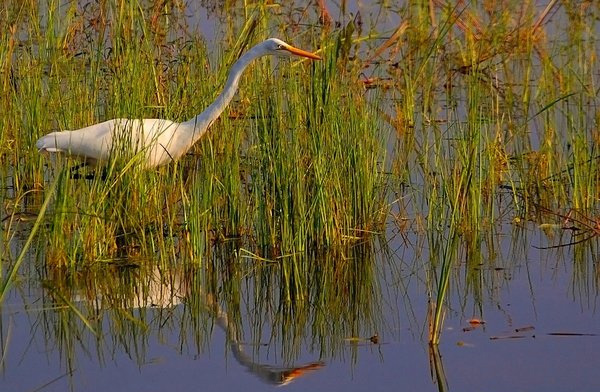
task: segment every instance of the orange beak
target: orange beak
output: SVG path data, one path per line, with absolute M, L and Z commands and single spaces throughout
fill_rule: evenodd
M 321 57 L 313 53 L 296 48 L 289 45 L 284 48 L 287 50 L 291 53 L 295 55 L 315 60 L 321 60 Z

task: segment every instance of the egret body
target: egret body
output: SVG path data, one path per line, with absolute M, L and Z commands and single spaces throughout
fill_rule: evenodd
M 212 123 L 216 120 L 231 101 L 237 90 L 241 75 L 248 65 L 254 60 L 264 55 L 298 56 L 317 60 L 321 57 L 294 47 L 276 38 L 270 38 L 252 48 L 233 64 L 223 90 L 213 103 L 204 111 L 190 120 L 179 123 L 163 119 L 137 119 L 117 118 L 76 130 L 53 132 L 41 137 L 35 144 L 40 152 L 61 153 L 80 158 L 93 165 L 101 161 L 106 161 L 112 156 L 119 156 L 127 154 L 140 154 L 143 166 L 148 169 L 166 164 L 181 157 L 203 136 Z

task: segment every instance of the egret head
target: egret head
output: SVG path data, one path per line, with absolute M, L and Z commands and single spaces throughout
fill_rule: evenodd
M 294 47 L 277 38 L 271 38 L 263 42 L 263 44 L 266 50 L 271 54 L 284 57 L 297 56 L 303 57 L 315 60 L 320 60 L 321 57 L 313 53 L 302 50 Z

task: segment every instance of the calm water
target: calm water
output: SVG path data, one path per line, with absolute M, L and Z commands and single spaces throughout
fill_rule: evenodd
M 590 391 L 600 389 L 597 368 L 600 363 L 600 317 L 598 313 L 598 239 L 573 247 L 538 249 L 572 241 L 568 234 L 555 231 L 551 237 L 533 224 L 520 225 L 504 222 L 478 256 L 463 253 L 451 279 L 450 309 L 446 318 L 438 355 L 431 354 L 427 342 L 427 283 L 430 260 L 426 234 L 404 232 L 400 236 L 392 223 L 386 236 L 387 246 L 383 251 L 376 243 L 370 256 L 348 260 L 371 271 L 375 279 L 354 282 L 366 302 L 351 324 L 352 303 L 343 304 L 324 321 L 313 308 L 297 314 L 308 318 L 293 342 L 285 336 L 295 325 L 293 321 L 282 322 L 266 315 L 277 314 L 278 296 L 254 291 L 256 284 L 251 278 L 252 262 L 241 282 L 240 305 L 233 313 L 222 297 L 219 309 L 211 308 L 212 300 L 201 287 L 188 287 L 186 272 L 126 269 L 109 272 L 136 293 L 117 295 L 119 284 L 111 285 L 111 280 L 82 272 L 75 278 L 46 270 L 42 263 L 44 250 L 34 246 L 22 270 L 21 277 L 0 309 L 0 391 L 142 391 L 233 390 L 258 391 L 272 388 L 287 377 L 287 390 L 372 391 L 404 390 L 411 391 Z M 203 33 L 208 42 L 215 41 L 218 22 L 210 12 L 199 6 L 190 13 L 190 26 Z M 349 1 L 348 12 L 360 11 L 366 23 L 376 23 L 388 32 L 400 23 L 392 14 L 379 17 L 377 6 L 368 7 Z M 17 254 L 27 235 L 27 222 L 10 245 L 13 256 Z M 94 335 L 82 319 L 87 319 L 98 333 Z M 481 325 L 468 324 L 472 318 L 485 321 Z M 224 292 L 227 281 L 216 284 Z M 231 254 L 224 255 L 228 259 L 242 262 Z
M 560 250 L 538 250 L 533 245 L 548 245 L 546 236 L 533 227 L 518 229 L 520 237 L 510 236 L 515 227 L 506 225 L 495 267 L 481 272 L 479 289 L 456 278 L 451 305 L 442 339 L 437 374 L 447 385 L 434 381 L 426 337 L 426 300 L 423 270 L 426 250 L 417 258 L 413 247 L 392 239 L 392 255 L 376 257 L 375 266 L 379 282 L 371 287 L 381 304 L 367 322 L 379 336 L 379 342 L 348 340 L 351 336 L 326 335 L 330 340 L 321 345 L 313 340 L 309 328 L 291 363 L 283 357 L 282 342 L 275 338 L 270 343 L 271 324 L 265 323 L 260 342 L 227 339 L 225 335 L 252 337 L 250 330 L 239 333 L 223 323 L 225 310 L 221 308 L 221 318 L 207 312 L 204 338 L 195 337 L 186 314 L 195 311 L 178 282 L 163 286 L 169 306 L 157 307 L 161 298 L 151 297 L 154 308 L 131 311 L 132 316 L 148 326 L 147 330 L 130 320 L 119 326 L 120 317 L 107 308 L 98 313 L 104 317 L 101 338 L 97 339 L 73 316 L 70 323 L 55 315 L 70 301 L 50 300 L 49 289 L 42 289 L 31 267 L 31 281 L 22 283 L 14 290 L 2 309 L 2 341 L 3 347 L 2 390 L 28 391 L 40 388 L 47 391 L 160 390 L 230 389 L 265 390 L 281 371 L 309 365 L 315 366 L 284 387 L 293 390 L 385 391 L 400 388 L 423 391 L 448 390 L 543 390 L 547 391 L 596 390 L 600 383 L 595 375 L 600 356 L 600 318 L 597 313 L 597 272 L 594 267 L 580 280 L 573 271 L 573 257 L 568 248 Z M 85 314 L 84 298 L 73 297 L 73 304 Z M 484 320 L 485 324 L 473 327 L 467 321 L 472 317 Z M 252 297 L 249 286 L 241 298 Z M 143 281 L 153 274 L 136 274 Z M 459 267 L 458 277 L 466 269 L 464 265 Z M 249 313 L 241 315 L 245 319 L 254 317 Z M 331 327 L 335 328 L 337 320 L 331 319 Z

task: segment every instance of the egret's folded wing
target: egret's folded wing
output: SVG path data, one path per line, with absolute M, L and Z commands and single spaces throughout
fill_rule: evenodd
M 42 137 L 35 143 L 38 150 L 43 151 L 63 153 L 86 158 L 92 158 L 97 160 L 106 159 L 109 155 L 112 142 L 112 136 L 115 120 L 110 120 L 74 131 L 67 131 L 53 132 Z

